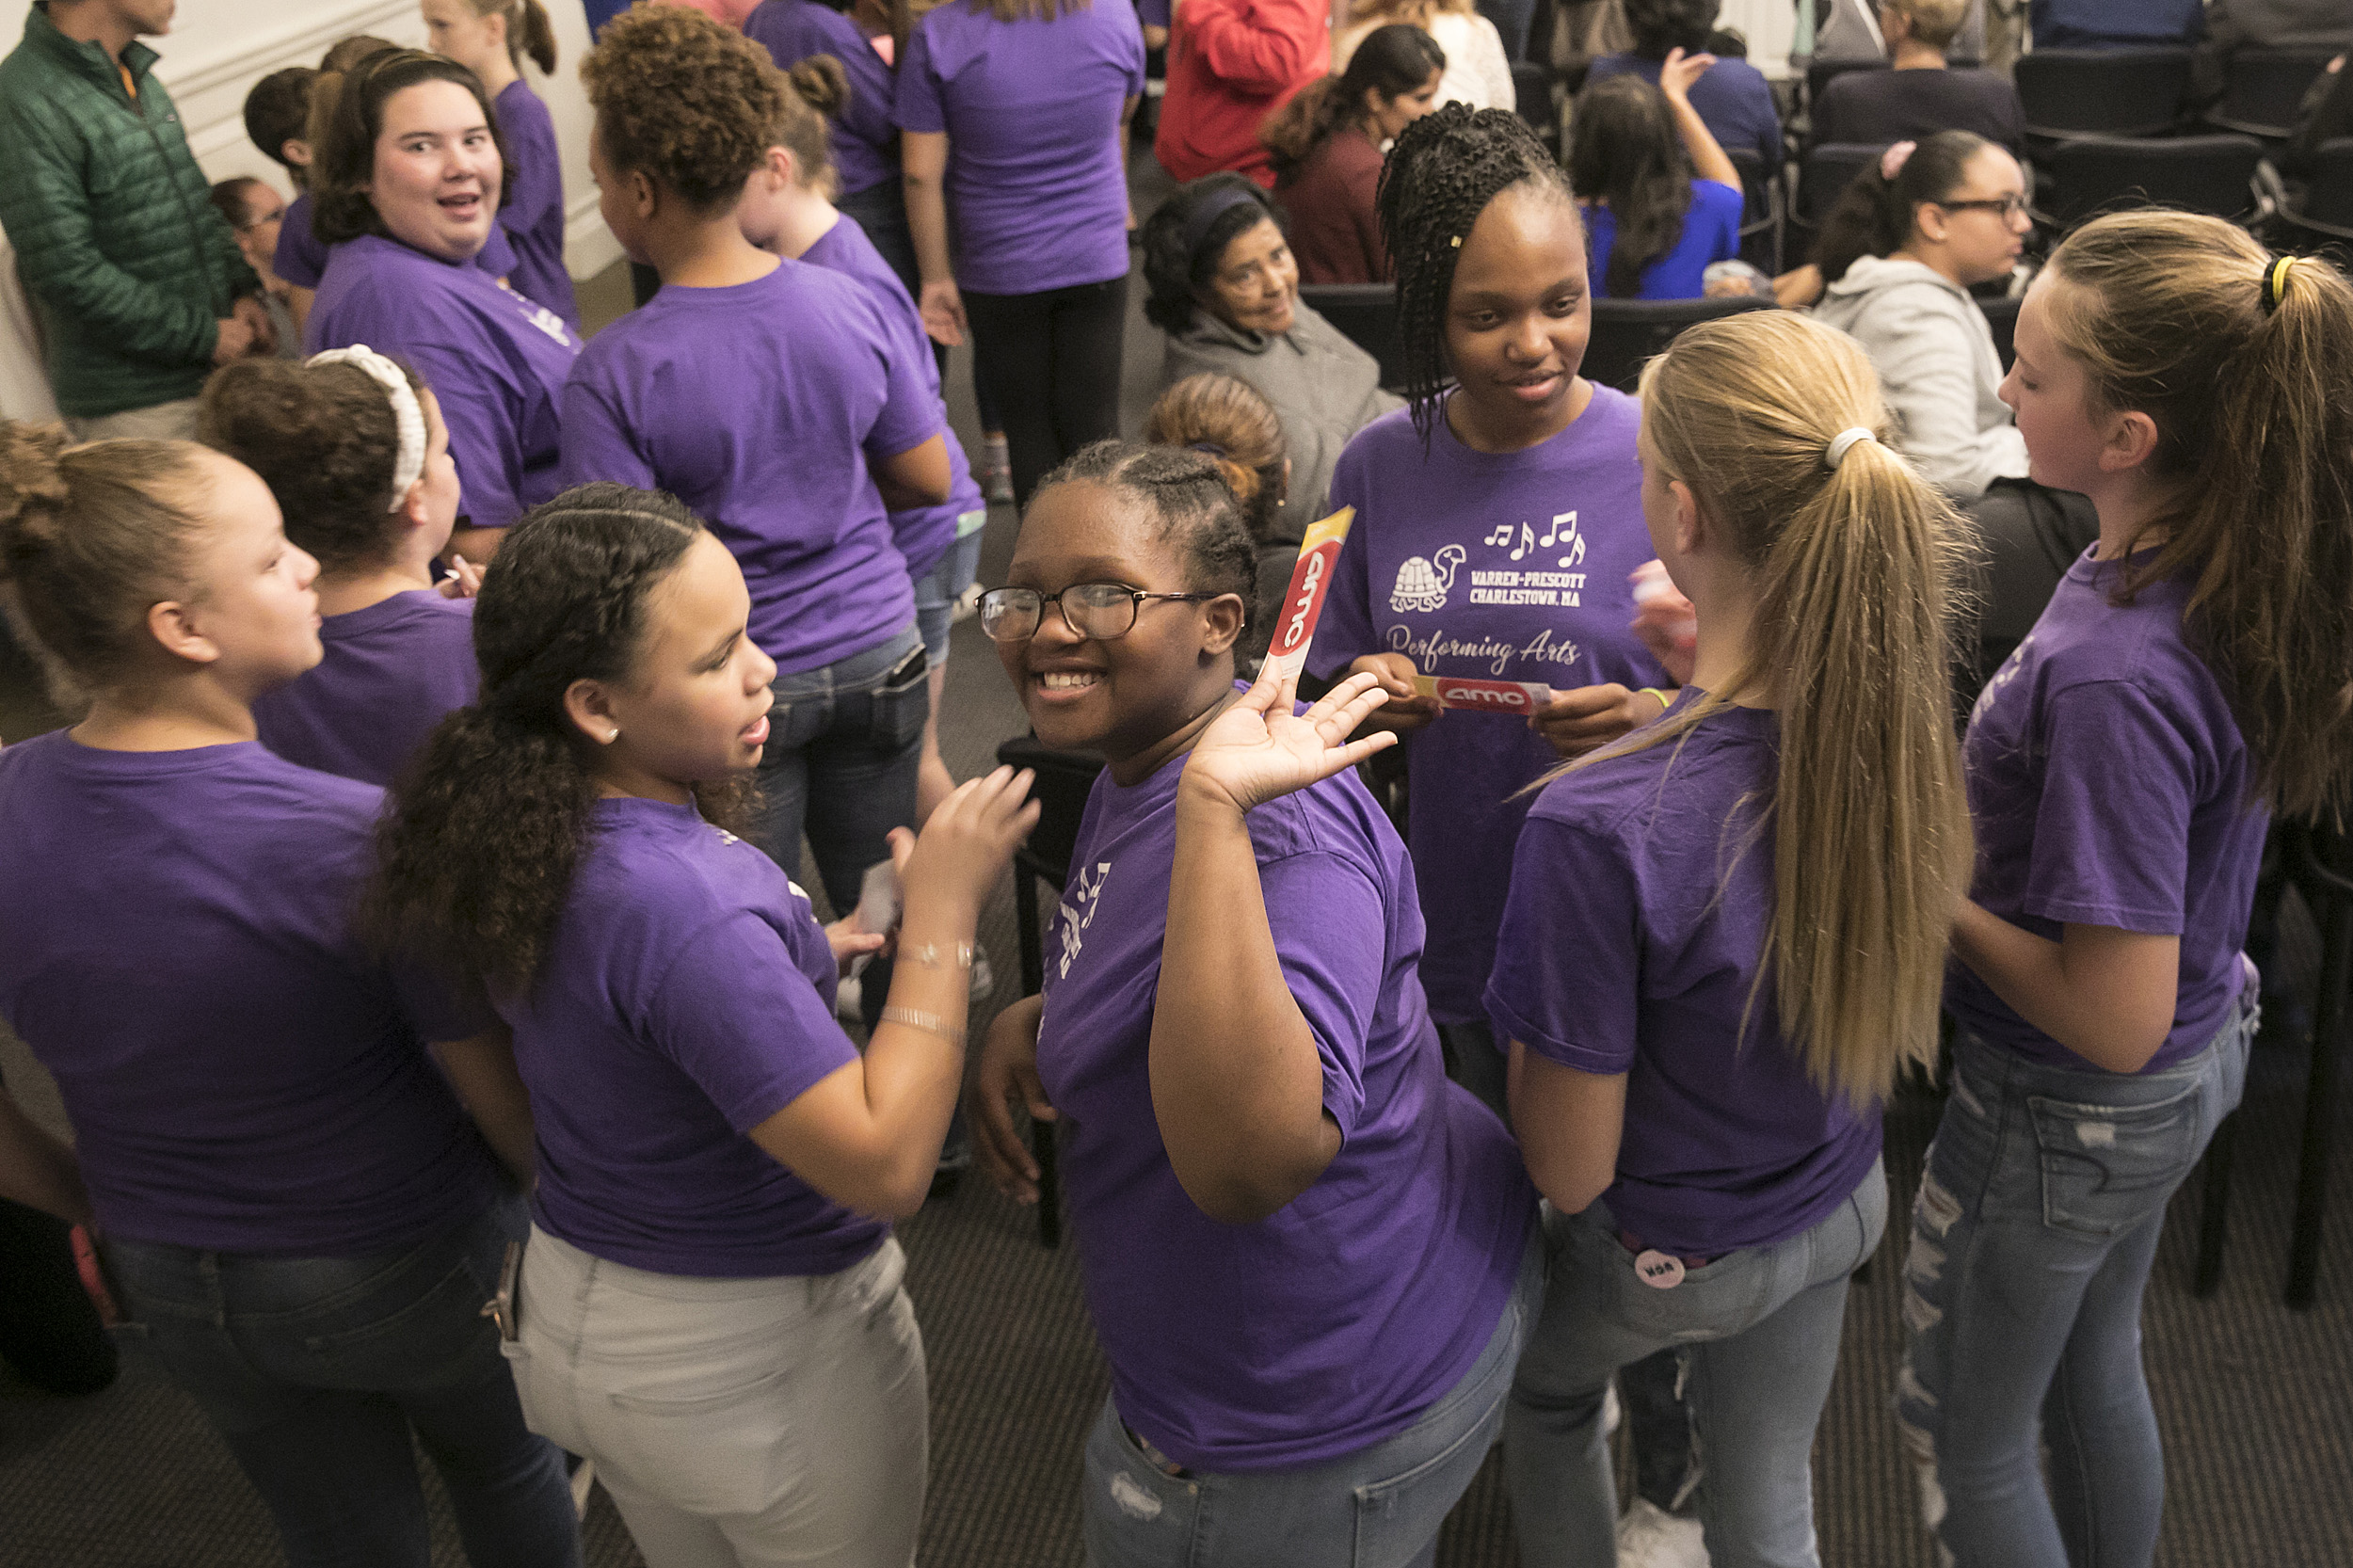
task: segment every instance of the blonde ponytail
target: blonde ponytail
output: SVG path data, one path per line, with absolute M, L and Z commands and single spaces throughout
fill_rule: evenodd
M 1756 985 L 1771 984 L 1780 1027 L 1818 1085 L 1861 1109 L 1887 1096 L 1902 1065 L 1933 1062 L 1948 933 L 1968 884 L 1974 852 L 1951 711 L 1952 602 L 1963 535 L 1958 515 L 1891 447 L 1894 429 L 1870 364 L 1853 341 L 1796 313 L 1769 312 L 1704 324 L 1686 332 L 1642 376 L 1645 460 L 1689 487 L 1708 524 L 1722 528 L 1751 568 L 1754 600 L 1746 664 L 1726 684 L 1602 758 L 1671 741 L 1741 696 L 1776 709 L 1780 734 L 1775 794 L 1756 831 L 1772 833 L 1776 898 Z M 1875 438 L 1849 442 L 1834 469 L 1826 462 L 1833 440 L 1854 426 Z

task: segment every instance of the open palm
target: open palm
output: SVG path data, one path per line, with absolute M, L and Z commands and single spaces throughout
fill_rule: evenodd
M 1363 719 L 1386 699 L 1373 674 L 1351 676 L 1302 713 L 1294 713 L 1296 677 L 1264 675 L 1204 731 L 1193 747 L 1185 771 L 1186 784 L 1216 790 L 1243 811 L 1351 768 L 1398 739 L 1385 730 L 1351 743 L 1348 739 Z

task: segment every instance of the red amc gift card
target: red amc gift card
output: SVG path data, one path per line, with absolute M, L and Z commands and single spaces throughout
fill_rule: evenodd
M 1353 518 L 1353 507 L 1346 507 L 1310 526 L 1304 536 L 1301 552 L 1276 622 L 1263 673 L 1295 678 L 1304 668 L 1315 626 L 1329 588 L 1337 560 Z
M 1436 697 L 1443 708 L 1505 713 L 1527 717 L 1549 702 L 1553 693 L 1545 683 L 1463 678 L 1417 676 L 1414 682 L 1418 695 Z

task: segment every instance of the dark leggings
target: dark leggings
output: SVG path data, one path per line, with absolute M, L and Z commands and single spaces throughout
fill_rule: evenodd
M 1042 476 L 1084 445 L 1117 434 L 1128 278 L 1022 295 L 962 294 L 974 338 L 979 375 L 1005 425 L 1017 504 L 1025 506 Z

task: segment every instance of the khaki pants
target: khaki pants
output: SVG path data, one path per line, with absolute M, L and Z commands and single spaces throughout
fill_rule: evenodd
M 199 407 L 198 398 L 188 398 L 92 418 L 66 417 L 64 424 L 76 442 L 114 440 L 186 440 L 195 439 Z
M 911 1568 L 924 1498 L 928 1438 L 925 1365 L 897 1240 L 888 1238 L 870 1257 L 833 1275 L 749 1279 L 693 1278 L 654 1273 L 598 1258 L 533 1226 L 521 1275 L 519 1341 L 504 1344 L 530 1428 L 592 1461 L 650 1568 Z

